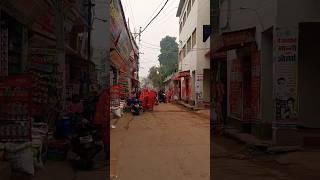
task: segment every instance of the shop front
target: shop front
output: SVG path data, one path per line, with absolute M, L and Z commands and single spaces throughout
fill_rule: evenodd
M 18 21 L 15 17 L 11 16 L 6 11 L 1 11 L 0 19 L 1 23 L 0 32 L 1 36 L 0 73 L 1 74 L 0 81 L 0 139 L 1 143 L 6 144 L 9 142 L 15 142 L 17 146 L 7 146 L 8 157 L 13 156 L 10 148 L 20 148 L 21 152 L 30 152 L 29 161 L 24 161 L 30 168 L 23 171 L 28 174 L 34 174 L 34 170 L 42 166 L 42 160 L 46 160 L 48 136 L 48 129 L 54 125 L 54 121 L 59 118 L 62 109 L 61 100 L 61 78 L 56 59 L 56 52 L 52 45 L 54 45 L 53 40 L 29 28 Z M 9 162 L 14 166 L 14 161 Z M 19 154 L 15 154 L 15 156 L 19 158 Z M 16 161 L 24 160 L 18 158 Z
M 226 55 L 225 58 L 217 57 L 213 59 L 217 73 L 215 76 L 214 90 L 215 88 L 216 102 L 215 101 L 217 114 L 225 124 L 227 119 L 228 120 L 249 134 L 252 129 L 252 124 L 257 122 L 260 117 L 260 57 L 255 40 L 255 29 L 249 29 L 233 32 L 223 33 L 220 38 L 215 44 L 214 54 L 221 55 L 223 51 Z M 227 106 L 223 106 L 223 104 L 227 99 Z
M 191 79 L 190 72 L 188 71 L 183 71 L 175 74 L 172 78 L 175 82 L 176 81 L 178 82 L 173 84 L 175 84 L 175 94 L 177 94 L 180 100 L 182 100 L 188 103 L 191 99 Z

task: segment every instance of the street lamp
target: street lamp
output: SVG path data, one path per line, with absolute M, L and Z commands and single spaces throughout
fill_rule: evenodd
M 244 7 L 240 7 L 240 10 L 250 10 L 256 13 L 257 17 L 263 31 L 264 31 L 264 27 L 261 17 L 259 13 L 256 9 L 252 8 Z

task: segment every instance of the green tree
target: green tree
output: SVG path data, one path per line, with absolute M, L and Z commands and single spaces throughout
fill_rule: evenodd
M 151 81 L 154 87 L 158 88 L 161 87 L 162 83 L 162 78 L 161 76 L 159 67 L 153 66 L 149 69 L 149 73 L 148 77 Z
M 168 76 L 175 72 L 176 72 L 178 60 L 178 45 L 176 42 L 176 37 L 165 36 L 160 42 L 160 53 L 161 53 L 158 57 L 158 58 L 160 65 L 159 71 L 162 77 L 162 79 L 164 79 Z

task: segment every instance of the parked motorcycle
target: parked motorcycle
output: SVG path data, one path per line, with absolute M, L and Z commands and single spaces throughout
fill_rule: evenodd
M 166 94 L 165 93 L 161 93 L 159 97 L 159 103 L 166 103 Z
M 82 170 L 90 170 L 92 169 L 94 165 L 94 161 L 93 160 L 96 155 L 104 148 L 96 142 L 99 140 L 98 132 L 97 128 L 93 126 L 90 122 L 85 119 L 82 119 L 81 121 L 71 123 L 73 124 L 72 130 L 73 128 L 71 139 L 71 143 L 72 151 L 78 156 L 73 162 L 73 164 L 77 169 Z
M 142 108 L 141 104 L 138 99 L 134 99 L 131 105 L 131 108 L 130 108 L 133 115 L 139 115 L 141 110 L 142 110 Z

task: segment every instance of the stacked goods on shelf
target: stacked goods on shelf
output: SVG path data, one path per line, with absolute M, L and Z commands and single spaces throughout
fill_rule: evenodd
M 126 99 L 129 95 L 129 90 L 128 81 L 128 77 L 126 75 L 122 74 L 119 79 L 120 91 L 120 98 L 122 99 Z
M 0 141 L 5 142 L 22 142 L 31 141 L 31 116 L 32 100 L 31 102 L 32 94 L 32 81 L 30 76 L 26 75 L 16 75 L 4 78 L 0 83 Z
M 111 97 L 111 101 L 110 106 L 113 107 L 119 107 L 120 105 L 120 87 L 119 85 L 115 85 L 111 87 L 110 95 Z
M 5 28 L 0 27 L 0 77 L 3 76 L 7 76 L 8 74 L 8 29 L 3 29 Z
M 50 53 L 43 52 L 43 49 L 33 49 L 32 51 L 31 60 L 29 68 L 29 72 L 32 74 L 33 80 L 33 101 L 36 106 L 35 109 L 35 115 L 42 117 L 48 118 L 52 118 L 57 117 L 53 113 L 59 113 L 59 108 L 58 110 L 60 99 L 61 99 L 59 91 L 61 82 L 61 78 L 58 69 L 58 64 L 54 55 L 50 55 Z M 50 119 L 46 119 L 46 122 L 50 122 Z

